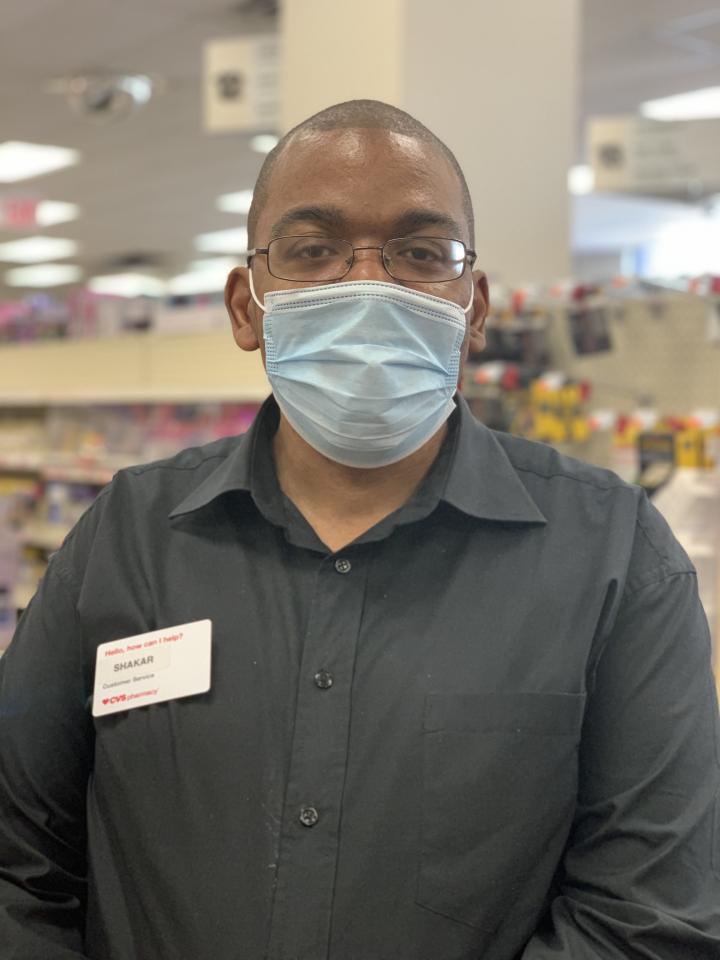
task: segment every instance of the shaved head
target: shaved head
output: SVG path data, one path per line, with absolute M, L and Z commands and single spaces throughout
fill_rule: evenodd
M 296 139 L 342 129 L 364 129 L 389 132 L 411 138 L 434 147 L 449 163 L 457 176 L 462 194 L 463 211 L 467 220 L 470 242 L 474 244 L 474 215 L 468 186 L 461 168 L 451 150 L 425 126 L 405 111 L 380 101 L 372 100 L 353 100 L 331 106 L 313 115 L 290 130 L 267 156 L 258 176 L 248 217 L 248 243 L 251 248 L 255 246 L 255 234 L 260 216 L 268 198 L 273 171 Z

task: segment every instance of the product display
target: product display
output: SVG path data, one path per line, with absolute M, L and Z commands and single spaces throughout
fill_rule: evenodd
M 119 467 L 163 458 L 185 447 L 199 446 L 217 439 L 245 432 L 256 414 L 257 404 L 215 403 L 182 404 L 162 403 L 96 406 L 63 406 L 5 411 L 0 418 L 0 650 L 12 637 L 16 616 L 29 602 L 45 569 L 48 556 L 60 546 L 64 538 Z
M 147 296 L 128 297 L 99 294 L 80 288 L 63 299 L 43 294 L 0 303 L 0 343 L 26 343 L 58 340 L 112 337 L 123 333 L 142 332 L 170 333 L 203 331 L 226 325 L 226 314 L 223 303 L 221 288 L 213 293 L 169 297 L 161 299 Z

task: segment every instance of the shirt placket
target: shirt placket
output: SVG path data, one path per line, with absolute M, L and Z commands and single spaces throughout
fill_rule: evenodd
M 347 763 L 353 673 L 369 568 L 368 548 L 355 547 L 345 553 L 324 558 L 318 570 L 301 661 L 291 755 L 284 808 L 268 954 L 269 960 L 325 960 L 328 954 L 343 792 Z

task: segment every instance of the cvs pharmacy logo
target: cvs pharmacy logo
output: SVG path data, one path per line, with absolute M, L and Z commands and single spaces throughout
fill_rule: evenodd
M 127 694 L 120 694 L 109 697 L 102 700 L 103 705 L 113 704 L 121 702 L 125 702 L 127 699 Z

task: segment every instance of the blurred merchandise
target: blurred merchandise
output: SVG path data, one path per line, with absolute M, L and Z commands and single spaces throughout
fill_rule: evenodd
M 37 486 L 34 480 L 26 477 L 0 474 L 0 651 L 8 643 L 12 636 L 16 621 L 15 591 L 19 578 L 19 572 L 21 568 L 21 544 L 20 531 L 23 525 L 31 515 L 37 492 Z
M 0 411 L 0 650 L 8 643 L 14 628 L 16 612 L 28 604 L 44 571 L 49 554 L 58 549 L 64 538 L 119 467 L 169 456 L 186 447 L 205 444 L 221 437 L 246 432 L 256 413 L 257 403 L 179 403 L 52 406 Z
M 583 444 L 589 439 L 590 427 L 587 404 L 591 392 L 589 384 L 582 382 L 575 382 L 561 374 L 546 374 L 531 383 L 529 408 L 530 418 L 527 434 L 530 438 L 549 443 L 562 444 Z
M 221 290 L 214 294 L 174 296 L 164 300 L 147 296 L 130 297 L 93 292 L 83 288 L 76 288 L 64 299 L 42 293 L 15 300 L 0 302 L 0 344 L 19 343 L 66 339 L 110 337 L 131 333 L 142 333 L 153 331 L 163 333 L 201 332 L 228 326 L 229 321 Z

